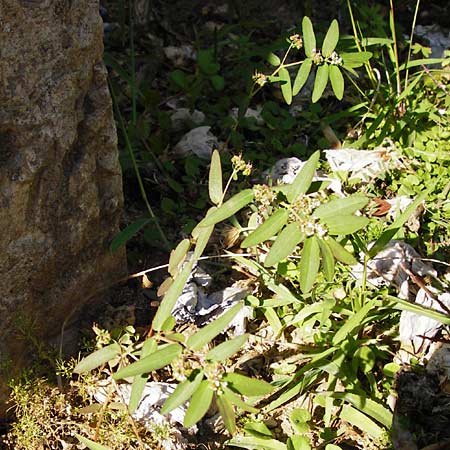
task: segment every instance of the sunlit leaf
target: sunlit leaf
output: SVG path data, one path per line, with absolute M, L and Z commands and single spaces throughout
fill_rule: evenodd
M 362 51 L 364 52 L 344 53 L 340 53 L 340 57 L 342 58 L 343 62 L 343 66 L 346 68 L 356 68 L 361 66 L 365 63 L 369 61 L 372 56 L 372 52 Z
M 341 262 L 348 265 L 353 265 L 358 263 L 355 257 L 340 244 L 330 237 L 327 237 L 326 241 L 336 259 Z
M 193 261 L 197 261 L 201 256 L 208 243 L 212 233 L 214 229 L 214 225 L 199 228 L 196 239 L 196 242 L 192 259 Z
M 192 350 L 196 351 L 202 349 L 205 345 L 209 343 L 219 334 L 224 331 L 231 321 L 237 314 L 241 310 L 242 306 L 242 302 L 239 302 L 211 323 L 202 328 L 196 333 L 190 336 L 186 342 L 186 346 Z
M 338 100 L 342 100 L 344 92 L 344 78 L 340 69 L 337 65 L 330 65 L 329 68 L 329 76 L 331 83 L 332 88 L 335 95 Z
M 111 242 L 110 247 L 110 252 L 115 252 L 130 239 L 149 223 L 153 220 L 152 219 L 146 218 L 137 219 L 137 220 L 130 224 L 116 235 Z
M 373 421 L 368 417 L 356 409 L 348 405 L 344 405 L 340 414 L 340 418 L 347 421 L 354 426 L 358 428 L 368 434 L 375 439 L 379 439 L 383 433 L 382 427 L 380 427 Z
M 115 358 L 120 354 L 121 350 L 119 343 L 114 343 L 93 352 L 89 355 L 81 360 L 75 367 L 73 371 L 74 373 L 79 374 L 85 373 L 90 371 L 102 365 Z
M 204 227 L 214 225 L 228 218 L 240 210 L 252 201 L 254 196 L 252 189 L 245 189 L 236 194 L 224 203 L 218 208 L 202 220 L 199 224 L 199 226 Z
M 314 216 L 320 219 L 332 218 L 336 216 L 346 215 L 350 215 L 354 213 L 367 205 L 368 201 L 367 197 L 360 195 L 355 195 L 350 197 L 340 198 L 334 199 L 330 201 L 319 206 L 314 212 Z
M 203 380 L 200 384 L 197 389 L 193 394 L 184 418 L 184 427 L 189 428 L 200 420 L 207 412 L 211 404 L 213 398 L 214 390 L 212 389 L 208 380 Z
M 320 156 L 320 151 L 316 151 L 308 160 L 303 166 L 299 173 L 296 176 L 292 184 L 286 186 L 286 196 L 289 203 L 293 203 L 299 196 L 306 193 L 310 187 L 314 176 L 316 171 Z
M 332 341 L 333 345 L 339 345 L 342 341 L 346 339 L 348 335 L 353 335 L 356 329 L 359 329 L 362 325 L 363 320 L 371 309 L 374 308 L 375 303 L 372 301 L 367 301 L 367 303 L 356 312 L 346 319 L 342 326 L 341 326 L 333 337 Z
M 313 53 L 316 49 L 316 40 L 314 32 L 312 23 L 309 17 L 305 16 L 302 21 L 302 28 L 304 48 L 306 56 L 310 59 L 313 55 Z
M 327 58 L 328 58 L 335 49 L 337 44 L 339 40 L 339 27 L 338 23 L 335 18 L 330 25 L 323 42 L 322 49 L 322 55 Z
M 228 383 L 229 387 L 243 395 L 250 396 L 262 396 L 270 393 L 275 389 L 272 385 L 263 380 L 248 377 L 244 375 L 235 372 L 231 372 L 224 375 L 223 380 Z
M 318 273 L 320 265 L 320 250 L 317 237 L 314 235 L 305 240 L 301 256 L 300 267 L 300 287 L 303 293 L 309 292 L 312 288 Z
M 210 199 L 213 204 L 217 205 L 221 202 L 223 194 L 222 176 L 222 172 L 220 156 L 219 152 L 216 150 L 214 150 L 211 157 L 211 162 L 209 174 L 209 181 L 208 186 Z
M 292 93 L 293 96 L 297 95 L 303 87 L 307 81 L 311 70 L 312 64 L 312 58 L 306 58 L 300 66 L 293 84 Z
M 372 258 L 385 247 L 398 231 L 411 216 L 418 206 L 427 198 L 430 193 L 434 188 L 435 182 L 429 188 L 425 190 L 419 195 L 416 198 L 394 221 L 381 235 L 376 241 L 374 245 L 371 248 L 368 256 Z
M 86 445 L 89 449 L 94 450 L 111 450 L 110 448 L 97 443 L 78 434 L 79 433 L 74 433 L 77 438 L 82 444 Z
M 255 230 L 248 235 L 241 244 L 241 247 L 244 248 L 252 247 L 261 243 L 275 236 L 278 231 L 286 224 L 289 215 L 287 210 L 283 208 L 279 208 Z
M 357 348 L 353 355 L 352 360 L 352 365 L 355 369 L 360 368 L 363 373 L 367 373 L 371 372 L 375 364 L 376 360 L 376 355 L 370 347 L 366 346 L 361 347 Z
M 264 261 L 264 267 L 270 267 L 276 265 L 280 261 L 284 259 L 292 253 L 296 247 L 304 238 L 304 234 L 300 231 L 299 224 L 295 222 L 289 224 L 282 230 L 273 243 L 271 248 Z
M 326 241 L 322 239 L 318 239 L 322 260 L 322 268 L 325 278 L 329 282 L 333 280 L 335 267 L 335 263 L 334 256 L 331 250 Z
M 179 243 L 175 249 L 171 251 L 170 255 L 169 262 L 168 272 L 174 277 L 176 276 L 179 271 L 181 265 L 184 261 L 189 250 L 190 246 L 190 239 L 184 239 Z
M 281 68 L 279 71 L 279 75 L 281 83 L 280 86 L 283 97 L 286 103 L 289 105 L 292 103 L 292 88 L 290 76 L 289 71 L 285 68 Z
M 231 403 L 243 411 L 249 412 L 252 413 L 257 413 L 259 410 L 245 403 L 239 395 L 235 393 L 225 386 L 226 387 L 222 387 L 224 395 L 230 402 Z
M 287 450 L 311 450 L 310 440 L 311 439 L 306 436 L 300 435 L 293 435 L 288 438 L 287 443 Z
M 285 444 L 272 438 L 267 437 L 245 436 L 237 436 L 227 441 L 228 445 L 242 448 L 250 450 L 288 450 Z
M 177 344 L 169 344 L 158 350 L 150 355 L 143 358 L 121 369 L 112 376 L 116 380 L 131 377 L 157 370 L 167 365 L 180 355 L 183 349 L 181 345 Z
M 312 102 L 314 103 L 318 101 L 321 97 L 327 85 L 329 76 L 329 65 L 325 63 L 317 67 L 312 96 Z
M 220 362 L 224 361 L 236 353 L 246 342 L 248 340 L 249 334 L 244 334 L 231 339 L 226 341 L 220 344 L 208 351 L 206 355 L 206 360 L 211 361 Z
M 228 399 L 223 395 L 218 395 L 216 399 L 217 406 L 225 426 L 228 432 L 232 435 L 236 433 L 236 427 L 235 414 L 232 405 Z
M 160 331 L 164 323 L 170 316 L 177 300 L 181 294 L 188 279 L 192 271 L 194 260 L 193 258 L 187 262 L 182 270 L 175 279 L 168 289 L 157 311 L 152 323 L 152 326 L 154 330 Z
M 163 405 L 161 409 L 161 414 L 166 414 L 185 403 L 193 394 L 198 388 L 204 377 L 204 374 L 202 370 L 194 370 L 190 375 L 190 376 L 180 383 L 177 386 L 175 390 L 166 400 Z
M 345 235 L 352 234 L 368 225 L 369 219 L 366 217 L 350 215 L 341 215 L 343 216 L 328 217 L 322 220 L 325 224 L 328 229 L 328 233 L 331 235 Z
M 139 404 L 143 394 L 145 387 L 148 378 L 146 374 L 145 374 L 135 376 L 132 385 L 129 404 L 128 405 L 128 410 L 131 415 L 137 408 Z M 146 339 L 144 342 L 141 353 L 141 358 L 144 358 L 155 352 L 157 348 L 157 342 L 153 339 Z

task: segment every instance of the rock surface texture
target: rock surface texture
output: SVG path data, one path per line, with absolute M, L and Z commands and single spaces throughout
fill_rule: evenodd
M 107 246 L 118 229 L 122 205 L 122 185 L 118 158 L 116 133 L 103 62 L 102 23 L 98 11 L 98 0 L 0 0 L 0 305 L 0 406 L 5 398 L 5 375 L 24 365 L 36 351 L 19 329 L 27 329 L 34 338 L 46 340 L 58 335 L 65 320 L 75 319 L 80 305 L 122 276 L 126 268 L 123 253 L 111 255 Z

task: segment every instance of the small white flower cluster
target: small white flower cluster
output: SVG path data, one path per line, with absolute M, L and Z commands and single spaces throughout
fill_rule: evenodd
M 339 66 L 343 64 L 343 61 L 336 51 L 333 51 L 330 56 L 327 60 L 331 65 L 337 65 Z

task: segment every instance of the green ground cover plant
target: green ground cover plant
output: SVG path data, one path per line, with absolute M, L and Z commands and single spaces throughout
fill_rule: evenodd
M 448 58 L 426 59 L 427 47 L 413 41 L 420 1 L 415 4 L 409 42 L 401 51 L 393 0 L 389 4 L 388 29 L 374 8 L 360 14 L 375 15 L 377 35 L 367 35 L 369 29 L 348 0 L 347 7 L 352 35 L 342 34 L 337 19 L 323 27 L 323 33 L 305 14 L 296 30 L 257 47 L 239 25 L 227 25 L 215 33 L 212 47 L 199 48 L 193 70 L 175 69 L 169 73 L 166 89 L 174 95 L 183 95 L 191 109 L 204 107 L 206 124 L 216 124 L 224 144 L 212 152 L 210 161 L 202 161 L 191 155 L 177 161 L 169 154 L 171 118 L 161 106 L 161 96 L 138 76 L 133 19 L 128 24 L 129 56 L 123 60 L 108 52 L 106 62 L 115 73 L 110 82 L 122 144 L 125 179 L 134 177 L 146 212 L 132 219 L 111 244 L 111 251 L 140 238 L 145 245 L 171 249 L 167 277 L 159 290 L 160 302 L 146 335 L 140 337 L 132 327 L 111 333 L 97 329 L 94 347 L 79 361 L 72 361 L 66 371 L 78 399 L 16 382 L 12 399 L 18 419 L 11 435 L 18 448 L 38 448 L 49 434 L 27 409 L 26 403 L 39 403 L 43 394 L 61 407 L 67 401 L 77 416 L 65 419 L 65 435 L 93 450 L 128 448 L 160 448 L 158 442 L 175 439 L 173 429 L 155 426 L 149 431 L 131 417 L 140 404 L 148 380 L 168 380 L 177 386 L 164 403 L 160 413 L 164 415 L 187 403 L 183 427 L 201 426 L 205 418 L 218 413 L 225 427 L 214 448 L 306 450 L 314 448 L 335 449 L 393 449 L 393 412 L 391 403 L 400 366 L 395 356 L 399 349 L 398 324 L 401 311 L 414 311 L 448 326 L 450 318 L 446 312 L 428 309 L 400 297 L 393 286 L 374 286 L 368 278 L 369 264 L 396 238 L 418 245 L 421 254 L 439 262 L 439 281 L 429 281 L 429 289 L 447 290 L 445 259 L 448 255 L 449 182 L 448 129 Z M 180 328 L 171 313 L 195 267 L 204 259 L 226 254 L 234 262 L 224 269 L 249 287 L 248 295 L 206 326 Z M 332 143 L 365 151 L 383 148 L 393 149 L 401 163 L 366 182 L 343 173 L 334 174 L 321 152 Z M 297 155 L 305 162 L 290 184 L 276 184 L 262 174 L 277 158 Z M 246 305 L 253 313 L 245 334 L 234 336 L 227 327 Z M 406 196 L 411 203 L 394 217 L 380 212 L 381 204 L 399 196 Z M 110 397 L 101 405 L 92 398 L 99 381 L 111 388 Z M 130 399 L 118 406 L 113 396 L 125 382 L 130 385 Z M 155 170 L 161 176 L 160 195 L 148 196 Z M 298 143 L 299 121 L 312 137 L 308 145 Z M 246 353 L 265 360 L 256 370 L 244 362 Z M 256 102 L 261 103 L 261 121 L 246 114 Z M 409 219 L 422 204 L 423 211 L 417 226 L 409 226 Z M 330 189 L 331 180 L 338 180 L 342 188 L 340 194 Z M 353 267 L 361 263 L 363 276 L 355 278 Z M 291 108 L 298 100 L 301 107 L 297 117 Z M 82 416 L 86 413 L 95 426 L 86 426 Z M 233 118 L 228 112 L 233 106 L 238 110 Z M 167 225 L 177 219 L 177 231 Z M 319 171 L 330 178 L 318 181 Z M 414 362 L 420 370 L 422 362 L 418 356 Z M 121 40 L 127 36 L 123 23 Z M 233 73 L 232 63 L 241 68 Z

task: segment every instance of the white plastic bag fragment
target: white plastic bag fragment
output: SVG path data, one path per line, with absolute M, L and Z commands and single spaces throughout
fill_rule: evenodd
M 274 184 L 291 184 L 306 163 L 306 161 L 302 161 L 294 156 L 289 158 L 284 158 L 277 161 L 271 170 L 265 173 L 267 178 L 272 180 Z M 342 196 L 342 187 L 340 181 L 329 177 L 317 171 L 312 181 L 324 181 L 329 182 L 328 189 Z
M 411 356 L 419 356 L 424 355 L 431 343 L 431 339 L 437 334 L 442 327 L 441 322 L 423 315 L 407 311 L 402 311 L 400 319 L 400 329 L 399 329 L 402 353 L 407 353 L 401 355 L 402 362 L 408 362 Z M 418 291 L 415 299 L 415 303 L 435 310 L 447 314 L 450 307 L 450 293 L 439 294 L 431 287 L 426 290 L 422 288 Z
M 207 126 L 203 126 L 192 129 L 184 135 L 176 145 L 174 149 L 176 154 L 183 157 L 192 153 L 202 159 L 209 160 L 213 150 L 219 148 L 219 141 L 210 131 L 211 127 Z
M 376 287 L 380 287 L 386 285 L 393 285 L 398 289 L 400 298 L 405 299 L 409 299 L 409 283 L 411 275 L 437 277 L 436 271 L 429 265 L 425 263 L 413 247 L 403 241 L 393 240 L 372 259 L 367 263 L 367 281 Z M 358 264 L 352 267 L 351 273 L 357 280 L 362 280 L 364 269 L 362 264 Z
M 325 150 L 326 158 L 333 172 L 343 172 L 348 173 L 348 178 L 356 178 L 366 183 L 390 169 L 396 167 L 400 164 L 398 158 L 394 152 L 387 149 L 371 150 L 360 150 L 348 148 L 344 149 L 337 149 Z
M 150 430 L 154 429 L 155 424 L 162 426 L 167 425 L 171 425 L 170 437 L 160 443 L 163 450 L 183 450 L 188 447 L 179 429 L 183 426 L 184 418 L 188 405 L 186 404 L 180 406 L 165 415 L 159 413 L 165 401 L 175 390 L 176 384 L 165 383 L 161 382 L 148 382 L 145 386 L 142 397 L 137 409 L 131 416 L 140 422 Z M 131 384 L 125 383 L 117 385 L 116 399 L 112 399 L 124 404 L 128 404 L 130 400 L 131 390 Z M 94 394 L 94 398 L 100 403 L 104 403 L 110 396 L 107 394 L 111 391 L 111 386 L 101 386 Z M 191 431 L 195 432 L 197 428 L 194 426 Z
M 203 326 L 211 322 L 237 303 L 245 298 L 249 293 L 248 289 L 236 286 L 228 287 L 222 290 L 207 294 L 206 289 L 212 281 L 212 277 L 197 266 L 195 266 L 181 294 L 176 303 L 172 312 L 172 316 L 180 323 L 195 323 L 199 326 Z M 252 317 L 253 312 L 252 308 L 245 305 L 229 324 L 228 329 L 233 329 L 235 336 L 244 334 L 246 330 L 246 323 L 248 318 Z

